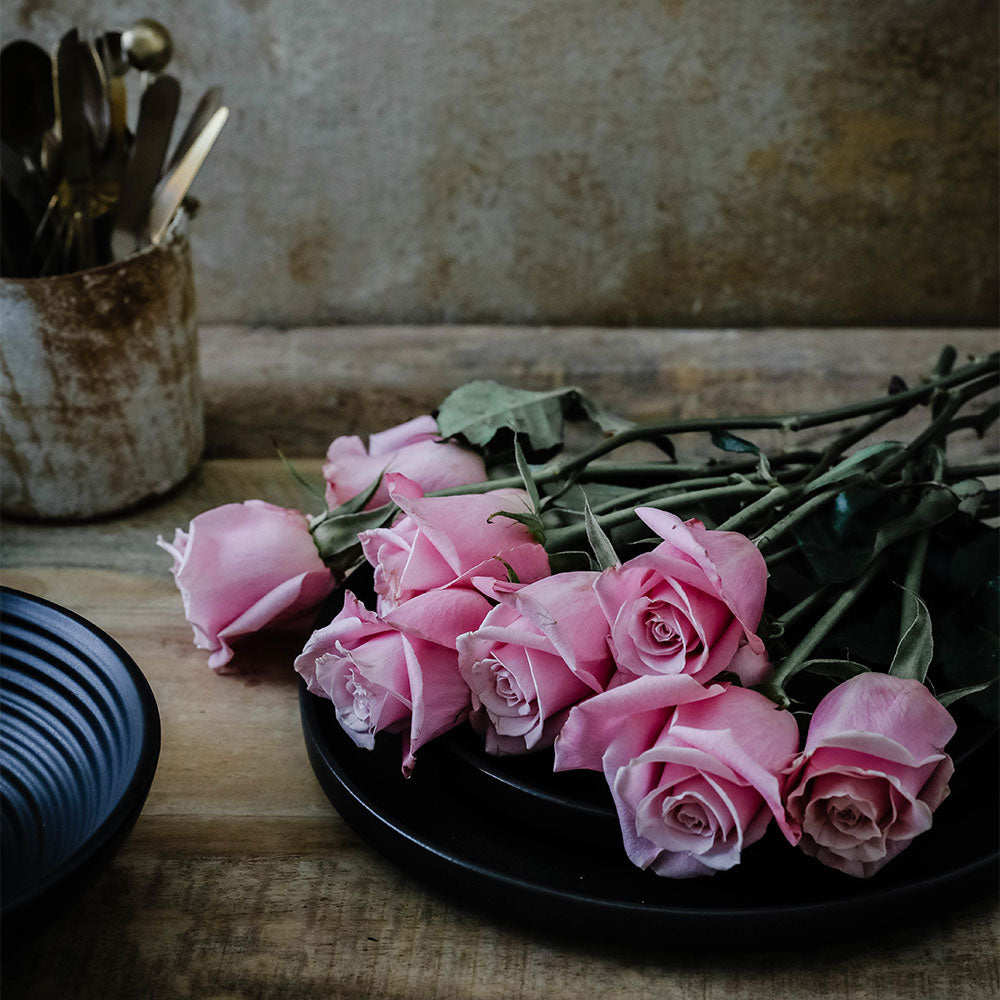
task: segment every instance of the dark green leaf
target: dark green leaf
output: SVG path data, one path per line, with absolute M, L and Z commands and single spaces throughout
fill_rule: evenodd
M 806 494 L 814 493 L 837 484 L 855 480 L 875 467 L 883 456 L 900 451 L 903 445 L 897 442 L 885 441 L 860 449 L 809 483 Z
M 542 451 L 558 447 L 563 443 L 563 419 L 572 412 L 579 410 L 607 433 L 628 428 L 632 424 L 599 406 L 574 387 L 563 387 L 546 391 L 533 391 L 503 385 L 491 380 L 480 380 L 463 385 L 454 391 L 444 400 L 437 414 L 438 428 L 443 437 L 461 436 L 474 445 L 483 446 L 489 443 L 500 430 L 508 430 L 525 436 L 533 450 Z
M 946 692 L 937 696 L 937 700 L 946 708 L 957 701 L 968 696 L 982 692 L 998 682 L 994 680 Z
M 518 470 L 527 493 L 531 502 L 532 510 L 535 514 L 539 514 L 541 506 L 538 488 L 523 452 L 517 435 L 515 435 L 514 442 L 515 457 Z
M 594 516 L 589 505 L 585 500 L 584 516 L 588 541 L 595 555 L 598 565 L 602 570 L 611 568 L 620 565 L 620 561 L 610 540 Z
M 512 512 L 500 510 L 494 513 L 487 519 L 490 523 L 495 517 L 504 517 L 522 524 L 528 528 L 533 538 L 537 542 L 544 544 L 545 536 L 545 531 L 543 523 L 539 515 L 533 512 Z
M 915 611 L 913 621 L 901 637 L 888 672 L 893 676 L 918 680 L 923 683 L 932 660 L 934 648 L 931 618 L 925 603 L 916 594 L 912 594 Z
M 591 507 L 598 507 L 606 503 L 617 501 L 621 497 L 634 493 L 634 487 L 596 482 L 575 483 L 564 491 L 553 506 L 557 508 L 578 513 L 583 509 L 585 503 L 589 503 Z
M 359 532 L 386 526 L 399 511 L 395 504 L 390 503 L 368 511 L 339 513 L 340 509 L 312 519 L 310 530 L 324 563 L 336 573 L 342 576 L 356 565 L 360 554 Z
M 557 446 L 562 443 L 564 404 L 570 390 L 562 388 L 545 392 L 538 392 L 505 386 L 490 380 L 480 380 L 465 384 L 451 393 L 441 405 L 437 417 L 439 432 L 445 437 L 462 436 L 475 445 L 487 445 L 499 430 L 506 429 L 525 435 L 533 447 L 540 450 Z
M 588 419 L 606 433 L 613 433 L 629 429 L 634 426 L 634 422 L 624 418 L 594 401 L 579 389 L 571 389 L 574 401 L 581 407 Z M 672 454 L 673 449 L 669 439 L 661 438 L 654 442 L 661 447 L 665 446 L 668 454 Z
M 951 488 L 959 498 L 959 511 L 974 516 L 985 498 L 987 491 L 985 484 L 975 478 L 954 483 Z
M 337 507 L 331 512 L 337 515 L 352 514 L 363 511 L 374 496 L 380 486 L 384 472 L 383 472 L 364 490 Z
M 291 475 L 306 491 L 309 495 L 325 504 L 325 488 L 322 486 L 310 480 L 298 471 L 284 454 L 276 441 L 272 441 L 275 449 L 279 457 Z
M 842 582 L 858 575 L 884 550 L 922 530 L 939 524 L 958 510 L 960 499 L 951 488 L 937 484 L 924 484 L 894 491 L 856 486 L 842 492 L 815 514 L 796 527 L 795 534 L 803 552 L 820 582 Z
M 840 679 L 847 679 L 862 673 L 869 672 L 869 668 L 854 661 L 842 659 L 816 658 L 804 661 L 800 664 L 786 677 L 786 681 L 798 674 L 805 672 Z
M 520 581 L 515 570 L 508 562 L 498 555 L 493 557 L 505 567 L 508 582 L 513 583 L 520 583 Z
M 676 463 L 677 459 L 676 451 L 672 440 L 666 436 L 661 436 L 652 439 L 650 443 L 666 454 L 671 461 Z

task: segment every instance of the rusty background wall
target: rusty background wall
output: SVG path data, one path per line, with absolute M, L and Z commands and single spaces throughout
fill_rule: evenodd
M 854 324 L 994 324 L 998 309 L 997 4 L 992 0 L 618 0 L 182 0 L 104 4 L 74 0 L 3 0 L 3 38 L 30 37 L 48 46 L 68 27 L 123 27 L 137 16 L 154 15 L 173 29 L 186 115 L 205 86 L 221 82 L 234 114 L 194 189 L 203 206 L 192 230 L 201 316 L 206 321 L 282 325 L 340 322 L 468 322 L 683 325 Z

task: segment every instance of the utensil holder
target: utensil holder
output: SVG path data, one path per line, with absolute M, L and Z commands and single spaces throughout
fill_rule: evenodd
M 41 278 L 0 280 L 2 335 L 0 339 L 0 452 L 0 509 L 6 515 L 37 519 L 86 519 L 119 511 L 166 492 L 186 477 L 197 464 L 204 446 L 204 422 L 198 358 L 196 307 L 190 247 L 183 216 L 178 217 L 162 244 L 147 247 L 124 260 L 75 273 Z

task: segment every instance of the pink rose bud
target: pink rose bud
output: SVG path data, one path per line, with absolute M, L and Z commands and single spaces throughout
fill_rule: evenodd
M 455 649 L 400 632 L 364 607 L 349 590 L 342 610 L 329 625 L 314 632 L 294 664 L 312 693 L 332 700 L 340 726 L 357 746 L 371 750 L 378 731 L 403 733 L 403 774 L 410 775 L 415 765 L 415 754 L 424 743 L 460 724 L 467 717 L 470 705 L 469 690 L 459 674 Z
M 603 770 L 618 813 L 626 854 L 635 865 L 674 878 L 710 875 L 738 864 L 743 849 L 761 838 L 773 816 L 787 833 L 780 793 L 780 775 L 798 748 L 798 730 L 794 717 L 757 692 L 721 683 L 705 688 L 687 675 L 653 675 L 625 682 L 574 707 L 555 743 L 555 770 L 582 768 Z
M 308 519 L 299 512 L 256 500 L 213 508 L 193 518 L 187 532 L 177 529 L 172 544 L 159 537 L 156 543 L 174 557 L 173 575 L 182 597 L 186 618 L 192 624 L 197 647 L 211 651 L 208 662 L 213 669 L 224 671 L 234 654 L 230 644 L 235 639 L 267 628 L 308 629 L 314 612 L 335 586 L 334 576 L 322 561 L 310 533 Z
M 512 569 L 519 582 L 529 582 L 549 574 L 548 558 L 543 546 L 533 541 L 529 529 L 514 519 L 493 515 L 502 510 L 521 514 L 531 509 L 526 491 L 510 489 L 448 497 L 412 497 L 397 489 L 397 477 L 389 476 L 390 495 L 404 513 L 391 527 L 362 532 L 359 536 L 366 559 L 373 567 L 379 614 L 383 614 L 424 592 L 443 587 L 472 586 L 471 580 L 479 575 L 506 579 Z
M 740 533 L 710 530 L 694 519 L 683 523 L 675 514 L 649 508 L 638 508 L 636 514 L 664 540 L 655 548 L 603 573 L 595 586 L 600 606 L 611 627 L 611 644 L 619 670 L 638 676 L 650 674 L 687 674 L 705 684 L 725 669 L 735 673 L 747 687 L 765 680 L 770 666 L 762 642 L 755 632 L 763 611 L 767 577 L 766 563 L 755 545 Z
M 512 584 L 487 578 L 476 581 L 501 602 L 488 613 L 478 630 L 458 637 L 459 667 L 472 692 L 473 709 L 480 714 L 473 722 L 484 731 L 487 752 L 514 754 L 540 749 L 552 743 L 571 706 L 605 688 L 615 669 L 607 643 L 607 625 L 599 611 L 593 589 L 596 572 L 560 573 L 529 584 Z
M 957 729 L 952 716 L 919 681 L 869 671 L 837 685 L 816 707 L 809 728 L 804 749 L 791 765 L 785 786 L 787 814 L 801 849 L 826 865 L 856 877 L 870 877 L 904 849 L 913 838 L 931 827 L 933 813 L 948 794 L 948 782 L 954 770 L 950 757 L 942 751 Z
M 326 500 L 329 507 L 336 507 L 369 488 L 379 476 L 389 472 L 397 472 L 420 484 L 425 492 L 485 481 L 487 477 L 484 463 L 478 453 L 450 442 L 441 442 L 435 420 L 427 414 L 382 432 L 370 435 L 368 449 L 357 435 L 336 437 L 329 446 L 323 471 L 326 482 Z M 385 504 L 389 500 L 388 485 L 383 481 L 366 508 L 373 508 Z

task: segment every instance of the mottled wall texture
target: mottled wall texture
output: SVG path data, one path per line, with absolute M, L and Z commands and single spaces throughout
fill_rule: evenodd
M 151 14 L 173 29 L 187 113 L 205 86 L 221 82 L 233 114 L 194 191 L 204 205 L 192 231 L 203 320 L 282 325 L 338 322 L 458 322 L 687 325 L 994 324 L 998 307 L 998 18 L 996 0 L 266 0 L 164 0 L 101 4 L 79 0 L 3 0 L 3 39 L 25 36 L 50 45 L 66 27 L 105 28 Z

